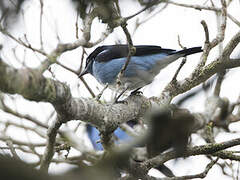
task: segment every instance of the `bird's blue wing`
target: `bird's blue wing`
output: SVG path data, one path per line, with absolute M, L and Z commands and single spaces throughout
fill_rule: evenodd
M 181 57 L 196 53 L 202 51 L 201 47 L 197 47 L 186 49 L 180 51 L 176 51 L 172 49 L 164 49 L 158 46 L 140 45 L 142 46 L 136 46 L 136 53 L 132 56 L 127 68 L 124 72 L 123 77 L 128 78 L 124 83 L 125 88 L 127 85 L 129 89 L 135 89 L 146 85 L 151 83 L 156 75 L 160 72 L 160 70 L 176 60 Z M 92 59 L 91 73 L 100 83 L 105 84 L 114 85 L 117 76 L 127 60 L 126 56 L 128 55 L 128 45 L 113 45 L 111 46 L 102 46 L 96 49 L 90 56 Z
M 103 84 L 107 84 L 106 83 L 110 84 L 114 83 L 115 80 L 120 71 L 124 65 L 126 61 L 125 57 L 121 58 L 119 58 L 111 60 L 107 62 L 103 62 L 95 61 L 93 63 L 93 74 L 96 79 Z M 151 70 L 156 64 L 156 62 L 167 56 L 167 55 L 163 53 L 158 53 L 160 54 L 156 54 L 141 56 L 132 56 L 130 62 L 127 67 L 127 68 L 124 73 L 124 77 L 132 77 L 139 76 L 139 71 L 146 72 L 151 72 Z
M 116 77 L 122 68 L 126 61 L 126 58 L 128 54 L 128 45 L 111 45 L 109 46 L 100 46 L 93 52 L 89 55 L 88 59 L 94 59 L 93 65 L 92 72 L 96 79 L 103 84 L 111 84 L 115 81 Z M 138 76 L 139 71 L 147 71 L 151 70 L 157 61 L 166 56 L 176 51 L 172 49 L 164 49 L 159 46 L 140 45 L 138 46 L 133 46 L 136 48 L 136 52 L 131 58 L 131 60 L 124 74 L 125 77 L 131 77 Z

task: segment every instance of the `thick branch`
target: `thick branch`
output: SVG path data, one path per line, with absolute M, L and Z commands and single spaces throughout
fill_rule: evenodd
M 240 138 L 239 138 L 228 141 L 222 142 L 223 143 L 209 144 L 200 146 L 196 146 L 187 148 L 186 152 L 184 153 L 184 157 L 206 154 L 213 154 L 217 152 L 240 144 Z M 175 153 L 177 152 L 174 151 L 169 151 L 171 152 L 167 152 L 153 158 L 145 161 L 142 165 L 142 167 L 149 169 L 153 167 L 155 167 L 169 160 L 177 158 L 181 156 L 181 155 Z
M 204 67 L 196 70 L 197 71 L 194 71 L 190 78 L 186 78 L 185 80 L 179 82 L 177 85 L 169 84 L 164 89 L 160 98 L 161 103 L 169 103 L 172 99 L 174 97 L 189 90 L 210 78 L 212 75 L 225 69 L 229 69 L 233 68 L 238 67 L 240 66 L 240 61 L 237 59 L 231 59 L 222 61 L 224 60 L 222 59 L 228 59 L 232 52 L 239 43 L 240 41 L 240 30 L 230 41 L 224 49 L 223 52 L 222 56 L 221 56 L 217 59 L 211 63 Z
M 38 102 L 48 102 L 52 104 L 55 108 L 57 112 L 65 122 L 70 121 L 68 120 L 78 119 L 92 124 L 103 130 L 113 131 L 118 125 L 125 122 L 142 116 L 151 105 L 149 100 L 141 96 L 132 96 L 127 99 L 127 104 L 120 103 L 109 106 L 108 105 L 104 105 L 96 101 L 90 99 L 78 98 L 72 98 L 70 91 L 68 86 L 60 82 L 47 78 L 43 77 L 39 71 L 31 69 L 15 69 L 9 66 L 0 60 L 0 91 L 11 94 L 21 94 L 24 98 Z
M 206 167 L 204 171 L 201 173 L 193 175 L 189 175 L 177 177 L 167 178 L 163 178 L 163 180 L 185 180 L 190 179 L 201 178 L 205 178 L 209 171 L 214 165 L 219 160 L 217 159 L 212 161 L 206 166 Z

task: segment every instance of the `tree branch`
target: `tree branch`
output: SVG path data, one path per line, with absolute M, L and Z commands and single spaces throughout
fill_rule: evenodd
M 40 170 L 44 171 L 48 171 L 49 166 L 51 161 L 54 154 L 54 147 L 57 133 L 59 128 L 61 127 L 62 123 L 60 119 L 61 118 L 56 118 L 56 119 L 52 125 L 48 128 L 47 137 L 47 146 L 46 146 L 44 154 L 42 158 L 40 166 Z
M 240 138 L 236 138 L 236 139 L 231 140 L 220 143 L 211 144 L 208 144 L 200 146 L 188 147 L 183 155 L 185 157 L 193 156 L 197 155 L 208 154 L 213 154 L 222 150 L 238 145 L 240 145 Z M 171 151 L 162 154 L 151 159 L 147 160 L 140 165 L 145 169 L 145 168 L 150 169 L 153 167 L 157 167 L 158 165 L 162 164 L 167 161 L 173 159 L 183 156 L 175 153 L 177 152 L 173 151 Z
M 233 68 L 238 67 L 240 66 L 240 61 L 237 59 L 231 59 L 222 61 L 224 60 L 222 59 L 228 58 L 237 45 L 239 44 L 240 40 L 240 30 L 230 41 L 224 49 L 223 52 L 222 56 L 221 56 L 211 63 L 201 69 L 196 69 L 189 78 L 186 78 L 185 80 L 178 82 L 178 84 L 173 86 L 173 84 L 168 84 L 163 91 L 159 99 L 159 101 L 165 103 L 169 103 L 172 99 L 174 97 L 189 90 L 203 82 L 210 78 L 212 75 L 225 69 L 229 69 Z
M 218 160 L 218 157 L 216 160 L 212 160 L 209 164 L 208 163 L 204 171 L 201 173 L 193 175 L 189 175 L 177 177 L 168 178 L 164 178 L 161 180 L 185 180 L 190 179 L 201 178 L 205 178 L 207 175 L 210 169 L 215 165 Z
M 37 70 L 25 68 L 26 69 L 15 69 L 9 66 L 0 59 L 0 91 L 11 94 L 21 94 L 24 98 L 38 102 L 48 102 L 52 104 L 57 112 L 62 118 L 66 122 L 70 120 L 77 119 L 90 123 L 103 130 L 107 130 L 111 131 L 115 129 L 120 124 L 139 117 L 143 116 L 146 111 L 151 105 L 149 100 L 141 96 L 131 96 L 126 100 L 127 104 L 118 103 L 110 106 L 102 104 L 96 101 L 90 99 L 78 98 L 72 98 L 69 87 L 65 84 L 45 77 Z M 109 130 L 108 127 L 110 124 L 111 128 Z

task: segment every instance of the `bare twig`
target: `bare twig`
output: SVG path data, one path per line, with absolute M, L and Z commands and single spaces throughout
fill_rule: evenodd
M 186 149 L 186 152 L 184 153 L 184 157 L 194 156 L 195 155 L 208 154 L 212 154 L 217 153 L 217 152 L 240 144 L 240 138 L 235 138 L 237 139 L 234 139 L 220 143 L 211 144 L 211 143 L 206 145 L 190 147 Z M 145 169 L 145 168 L 150 169 L 150 168 L 155 167 L 171 159 L 174 159 L 179 157 L 181 155 L 177 155 L 175 151 L 169 151 L 171 152 L 167 152 L 153 158 L 145 161 L 146 162 L 143 162 L 141 166 Z
M 162 2 L 161 0 L 156 0 L 158 1 L 153 1 L 149 3 L 146 7 L 134 14 L 124 18 L 125 20 L 126 21 L 140 14 L 146 10 L 154 6 L 155 5 L 156 5 Z
M 214 6 L 206 6 L 196 5 L 192 5 L 180 3 L 175 2 L 171 1 L 167 1 L 166 3 L 174 5 L 183 7 L 188 8 L 192 8 L 198 10 L 207 10 L 214 11 L 218 13 L 221 12 L 221 8 L 217 8 Z M 227 12 L 227 17 L 233 21 L 236 25 L 240 26 L 240 22 L 230 14 L 228 13 Z M 228 7 L 230 3 L 228 2 L 226 6 L 227 7 Z
M 117 11 L 118 15 L 121 16 L 121 12 L 119 4 L 119 0 L 115 0 L 115 2 L 114 0 Z
M 227 16 L 229 19 L 233 21 L 236 25 L 240 27 L 240 22 L 234 17 L 230 14 L 228 12 Z
M 2 107 L 5 112 L 20 118 L 24 119 L 33 123 L 39 126 L 44 128 L 48 128 L 48 126 L 35 118 L 29 115 L 25 115 L 20 113 L 16 111 L 15 111 L 6 105 L 4 101 L 2 99 L 1 101 Z
M 90 88 L 88 84 L 83 77 L 80 77 L 80 78 L 84 85 L 87 89 L 89 93 L 90 93 L 93 98 L 97 97 L 96 96 L 92 89 Z
M 182 61 L 174 75 L 171 81 L 171 82 L 175 82 L 180 71 L 186 62 L 186 57 L 184 57 Z
M 125 63 L 121 69 L 117 77 L 117 80 L 116 81 L 119 86 L 121 85 L 121 79 L 131 59 L 131 56 L 135 54 L 136 49 L 134 48 L 130 33 L 129 32 L 126 26 L 128 25 L 125 23 L 121 25 L 122 28 L 126 36 L 126 37 L 128 44 L 128 55 Z
M 0 135 L 0 139 L 1 141 L 5 141 L 6 142 L 8 140 L 10 140 L 13 144 L 22 146 L 35 147 L 42 147 L 46 145 L 45 143 L 29 143 L 22 141 L 16 140 L 12 138 L 2 135 Z
M 94 99 L 95 95 L 96 96 L 95 94 L 88 84 L 83 77 L 80 77 L 80 79 L 83 83 L 85 87 L 86 87 L 88 91 Z M 56 62 L 56 64 L 60 65 L 60 66 L 69 71 L 77 75 L 78 77 L 79 72 L 72 69 L 59 62 Z
M 43 49 L 43 45 L 42 30 L 42 25 L 43 11 L 43 7 L 44 5 L 43 0 L 39 0 L 40 4 L 40 40 L 41 50 Z
M 5 126 L 9 126 L 9 125 L 19 128 L 25 129 L 33 132 L 40 136 L 40 137 L 45 138 L 46 138 L 45 134 L 38 129 L 40 128 L 33 128 L 29 126 L 21 125 L 14 122 L 8 121 L 6 122 L 0 122 L 0 124 L 5 124 Z
M 221 10 L 221 8 L 218 8 L 210 6 L 193 5 L 180 3 L 175 2 L 171 1 L 167 1 L 165 2 L 173 5 L 184 7 L 187 8 L 192 8 L 198 10 L 207 10 L 220 12 Z
M 132 35 L 133 37 L 136 32 L 138 28 L 139 27 L 141 27 L 139 26 L 147 22 L 161 12 L 169 5 L 167 4 L 166 3 L 163 7 L 154 13 L 151 13 L 149 16 L 142 20 L 140 21 L 138 18 L 136 21 L 134 29 L 132 32 Z
M 21 39 L 18 39 L 9 33 L 7 30 L 3 29 L 1 25 L 0 26 L 0 32 L 1 32 L 11 39 L 15 41 L 19 44 L 27 48 L 32 50 L 33 51 L 37 52 L 45 56 L 48 56 L 48 54 L 40 49 L 35 48 L 33 47 L 29 44 L 24 43 Z
M 209 33 L 207 25 L 205 21 L 203 20 L 202 19 L 201 23 L 204 29 L 205 35 L 205 44 L 208 44 L 209 42 Z
M 226 19 L 227 21 L 226 14 L 227 14 L 226 9 L 226 4 L 225 0 L 221 0 L 222 6 L 221 13 L 222 21 L 217 35 L 210 43 L 209 40 L 209 34 L 207 26 L 205 22 L 203 20 L 201 23 L 203 26 L 205 33 L 205 37 L 206 37 L 204 49 L 203 53 L 201 57 L 201 60 L 196 71 L 197 71 L 202 68 L 205 64 L 207 60 L 208 55 L 211 49 L 218 45 L 220 43 L 224 40 L 226 25 Z M 195 75 L 195 73 L 192 74 Z
M 131 56 L 135 54 L 135 48 L 133 47 L 133 43 L 131 37 L 131 36 L 126 26 L 127 26 L 127 24 L 123 24 L 122 27 L 123 30 L 126 36 L 127 41 L 128 45 L 129 52 L 128 53 L 127 59 L 123 67 L 120 72 L 122 75 L 123 73 L 126 69 L 130 61 L 131 57 Z
M 185 56 L 182 61 L 174 75 L 171 81 L 171 83 L 175 83 L 178 75 L 180 71 L 186 62 L 187 58 Z M 183 46 L 180 41 L 180 37 L 178 34 L 178 43 L 179 45 L 182 49 L 186 49 L 187 48 Z
M 101 97 L 104 91 L 108 88 L 108 84 L 106 84 L 99 94 L 96 96 L 96 100 L 99 100 Z
M 10 150 L 12 154 L 15 159 L 21 160 L 17 154 L 14 147 L 13 146 L 13 142 L 12 144 L 11 140 L 7 140 L 6 143 L 10 149 Z
M 216 160 L 213 160 L 208 164 L 207 165 L 205 168 L 205 170 L 201 173 L 193 175 L 180 176 L 176 177 L 168 178 L 163 178 L 163 180 L 183 180 L 190 179 L 201 178 L 205 178 L 207 175 L 210 169 L 215 165 L 219 158 L 216 158 Z
M 79 68 L 77 71 L 78 75 L 81 71 L 82 73 L 83 66 L 84 56 L 86 53 L 85 49 L 86 48 L 82 47 L 82 54 Z
M 92 12 L 86 17 L 84 21 L 83 34 L 82 38 L 72 43 L 58 44 L 56 48 L 47 56 L 49 58 L 43 62 L 38 68 L 38 69 L 40 72 L 44 72 L 51 64 L 56 63 L 58 57 L 62 54 L 67 51 L 73 50 L 81 46 L 89 48 L 94 46 L 101 42 L 111 33 L 113 29 L 111 28 L 107 28 L 105 32 L 103 32 L 99 39 L 97 41 L 93 42 L 88 42 L 90 41 L 91 33 L 90 35 L 92 22 L 96 15 Z M 93 94 L 89 91 L 91 94 L 92 96 Z
M 221 32 L 223 28 L 224 29 L 226 28 L 226 24 L 227 16 L 226 18 L 227 13 L 226 2 L 224 1 L 222 1 L 223 8 L 222 12 L 222 16 L 219 16 L 219 13 L 216 12 L 215 15 L 216 13 L 217 22 L 217 26 L 218 32 Z M 222 83 L 224 79 L 225 73 L 226 75 L 226 70 L 224 70 L 218 73 L 218 78 L 215 86 L 214 93 L 215 96 L 219 96 L 221 88 Z M 223 50 L 223 46 L 222 43 L 219 43 L 219 56 L 221 56 Z M 224 23 L 220 24 L 222 23 L 220 22 L 223 18 Z M 228 59 L 224 59 L 222 60 L 226 60 Z M 224 37 L 224 34 L 223 35 Z
M 215 86 L 214 93 L 215 96 L 219 96 L 220 94 L 221 86 L 224 79 L 224 78 L 226 71 L 227 70 L 224 70 L 220 72 L 219 71 L 217 81 Z
M 57 132 L 60 127 L 61 127 L 62 123 L 60 120 L 60 118 L 56 118 L 56 119 L 52 125 L 48 127 L 48 135 L 46 148 L 43 156 L 41 162 L 40 169 L 43 171 L 48 171 L 49 166 L 51 162 L 52 158 L 54 154 L 54 148 Z
M 76 34 L 76 39 L 79 39 L 78 30 L 79 32 L 78 23 L 79 11 L 77 11 L 76 22 L 75 21 Z
M 237 170 L 236 179 L 239 179 L 239 172 L 240 166 L 240 162 L 238 162 L 238 166 Z

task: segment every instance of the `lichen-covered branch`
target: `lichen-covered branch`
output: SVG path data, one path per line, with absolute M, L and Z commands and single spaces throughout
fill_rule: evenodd
M 220 143 L 211 144 L 211 143 L 206 145 L 190 147 L 187 148 L 185 153 L 182 155 L 185 157 L 193 156 L 198 155 L 208 154 L 221 153 L 221 149 L 222 150 L 238 145 L 240 145 L 240 138 L 236 138 L 238 139 L 235 139 L 227 141 Z M 142 163 L 142 167 L 149 169 L 153 167 L 155 167 L 169 160 L 180 157 L 182 156 L 178 154 L 177 155 L 175 151 L 170 151 L 157 156 Z
M 6 64 L 1 60 L 0 63 L 0 91 L 11 94 L 21 94 L 24 98 L 38 102 L 48 102 L 52 104 L 55 108 L 58 114 L 62 116 L 62 119 L 66 122 L 70 120 L 77 119 L 93 124 L 101 129 L 108 129 L 106 124 L 111 124 L 112 128 L 109 130 L 114 130 L 118 125 L 132 119 L 142 116 L 151 105 L 149 100 L 140 96 L 132 96 L 127 99 L 128 104 L 115 104 L 111 106 L 105 105 L 98 102 L 90 99 L 80 98 L 72 98 L 69 88 L 66 84 L 46 78 L 40 73 L 36 70 L 30 69 L 15 69 Z
M 235 48 L 240 42 L 240 32 L 239 32 L 235 35 L 234 35 L 224 49 L 222 55 L 214 61 L 207 65 L 199 69 L 195 69 L 190 78 L 187 78 L 175 84 L 168 84 L 163 91 L 161 96 L 160 97 L 160 101 L 164 102 L 165 103 L 170 103 L 173 97 L 174 97 L 189 90 L 210 78 L 213 75 L 225 69 L 229 69 L 233 68 L 238 67 L 240 66 L 240 61 L 237 60 L 239 59 L 229 59 L 231 54 L 232 52 Z M 228 58 L 228 60 L 223 60 L 227 58 Z
M 59 128 L 61 127 L 62 123 L 60 118 L 57 118 L 52 125 L 48 128 L 47 137 L 47 143 L 44 154 L 41 161 L 40 168 L 43 171 L 48 171 L 49 165 L 51 161 L 54 154 L 54 147 L 57 133 Z

